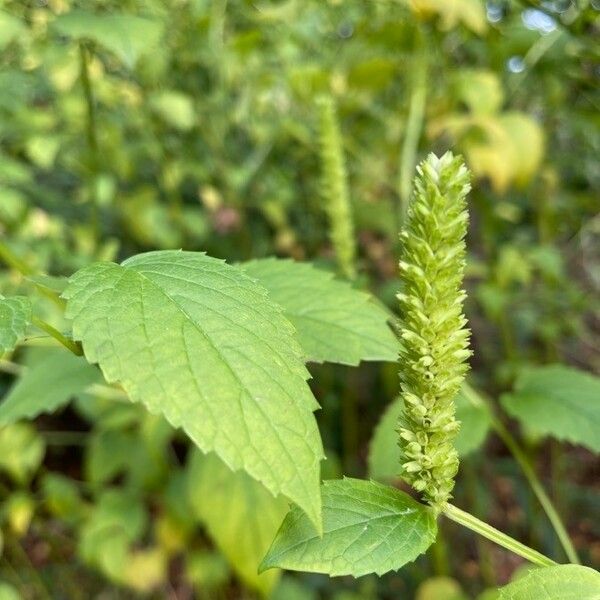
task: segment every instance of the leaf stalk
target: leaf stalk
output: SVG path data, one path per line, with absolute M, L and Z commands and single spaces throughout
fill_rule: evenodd
M 533 564 L 543 567 L 558 565 L 556 562 L 537 551 L 525 545 L 472 515 L 447 502 L 442 509 L 442 513 L 449 519 L 475 532 L 489 540 L 524 558 Z

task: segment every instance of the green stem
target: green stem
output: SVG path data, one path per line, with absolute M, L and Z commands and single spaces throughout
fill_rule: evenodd
M 93 180 L 97 172 L 99 161 L 99 157 L 97 133 L 96 110 L 91 81 L 89 73 L 89 51 L 83 41 L 79 43 L 80 56 L 80 75 L 86 103 L 87 111 L 86 136 L 88 144 L 90 159 L 90 171 L 92 175 L 90 179 L 90 188 L 92 212 L 91 215 L 91 224 L 95 239 L 98 240 L 99 236 L 99 204 L 96 192 L 96 186 Z
M 51 325 L 35 316 L 33 316 L 31 320 L 33 325 L 46 332 L 74 354 L 78 356 L 83 356 L 83 351 L 81 345 L 65 336 Z
M 472 515 L 448 503 L 442 508 L 442 513 L 449 519 L 456 522 L 501 546 L 522 557 L 532 563 L 542 567 L 553 566 L 557 564 L 552 560 L 544 555 L 496 529 L 490 525 L 478 519 Z
M 580 564 L 580 560 L 563 523 L 558 513 L 531 465 L 525 453 L 516 440 L 501 421 L 496 417 L 487 401 L 469 385 L 463 384 L 463 391 L 468 400 L 476 406 L 485 407 L 490 417 L 490 423 L 492 427 L 504 443 L 521 469 L 531 488 L 545 512 L 570 562 L 574 564 Z
M 427 50 L 423 39 L 424 33 L 418 28 L 416 32 L 415 48 L 416 62 L 414 69 L 411 94 L 409 104 L 409 110 L 401 153 L 398 186 L 398 191 L 400 199 L 400 217 L 403 222 L 409 203 L 419 141 L 423 127 L 426 100 L 427 84 Z
M 470 500 L 469 504 L 475 508 L 476 512 L 486 514 L 484 503 L 480 502 L 478 491 L 478 478 L 475 466 L 471 460 L 461 461 L 461 468 L 466 477 L 467 492 L 469 496 Z M 477 537 L 477 552 L 481 575 L 486 587 L 496 587 L 496 580 L 488 542 L 480 537 Z
M 32 283 L 39 292 L 51 300 L 60 308 L 64 309 L 66 305 L 65 301 L 56 293 L 48 289 L 34 281 L 28 278 L 37 274 L 36 270 L 16 255 L 13 252 L 10 248 L 0 241 L 0 259 L 10 268 L 18 272 L 25 277 L 28 282 Z
M 445 535 L 440 526 L 436 539 L 431 548 L 432 550 L 432 559 L 435 575 L 439 577 L 444 576 L 450 576 L 450 567 L 448 557 L 448 553 Z
M 523 60 L 526 68 L 513 80 L 514 82 L 510 89 L 509 94 L 513 95 L 526 77 L 532 71 L 534 67 L 551 48 L 565 33 L 557 28 L 549 34 L 542 36 L 534 43 L 526 54 Z
M 14 254 L 12 250 L 4 243 L 0 240 L 0 259 L 10 268 L 20 273 L 24 276 L 30 276 L 34 274 L 35 270 Z

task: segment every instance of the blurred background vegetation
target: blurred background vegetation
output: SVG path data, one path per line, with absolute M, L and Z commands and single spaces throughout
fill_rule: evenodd
M 559 362 L 599 372 L 600 185 L 599 1 L 520 0 L 1 0 L 0 5 L 0 241 L 6 265 L 0 272 L 0 293 L 30 293 L 35 282 L 22 274 L 67 275 L 94 260 L 117 260 L 151 249 L 186 248 L 236 261 L 275 254 L 337 268 L 329 236 L 320 147 L 322 98 L 335 105 L 345 155 L 356 241 L 358 282 L 395 310 L 399 230 L 416 162 L 430 152 L 461 151 L 474 174 L 467 276 L 468 314 L 473 332 L 473 382 L 493 398 L 508 390 L 525 367 Z M 507 581 L 519 563 L 501 551 L 448 525 L 445 545 L 400 573 L 358 580 L 275 573 L 263 580 L 217 548 L 201 524 L 202 501 L 187 443 L 178 433 L 140 407 L 82 393 L 62 412 L 0 429 L 0 598 L 251 598 L 263 595 L 277 600 L 409 598 L 446 600 L 470 598 Z M 324 409 L 317 414 L 329 458 L 324 476 L 365 476 L 369 441 L 380 416 L 398 389 L 394 364 L 366 364 L 358 368 L 311 365 L 313 390 Z M 463 461 L 456 499 L 521 539 L 558 552 L 551 529 L 503 446 L 492 436 Z M 526 434 L 528 456 L 536 463 L 588 565 L 600 566 L 599 464 L 587 450 Z M 29 346 L 13 361 L 3 361 L 0 393 L 9 389 L 22 362 L 32 368 L 43 359 Z M 60 315 L 42 296 L 36 309 L 61 328 Z M 51 278 L 36 279 L 38 289 L 59 284 Z

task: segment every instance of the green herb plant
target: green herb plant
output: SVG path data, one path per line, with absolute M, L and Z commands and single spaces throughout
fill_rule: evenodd
M 72 386 L 65 390 L 63 378 L 37 396 L 16 387 L 0 406 L 0 425 L 9 426 L 63 406 L 77 390 L 90 390 L 116 401 L 130 400 L 184 432 L 197 448 L 188 468 L 194 473 L 187 490 L 193 509 L 242 579 L 267 596 L 280 569 L 357 576 L 396 570 L 428 550 L 437 538 L 439 518 L 450 519 L 540 567 L 500 591 L 500 598 L 598 598 L 600 574 L 578 564 L 560 564 L 450 503 L 460 460 L 454 442 L 460 429 L 454 401 L 461 389 L 477 404 L 486 402 L 463 385 L 470 349 L 462 286 L 468 218 L 466 203 L 470 176 L 461 158 L 448 153 L 439 158 L 432 154 L 419 166 L 401 237 L 399 339 L 391 331 L 388 314 L 368 294 L 308 264 L 276 259 L 264 259 L 233 265 L 199 252 L 155 251 L 131 257 L 120 264 L 102 261 L 82 268 L 67 281 L 32 277 L 35 289 L 65 308 L 67 333 L 36 316 L 35 303 L 26 297 L 0 298 L 0 350 L 10 353 L 34 327 L 71 352 Z M 347 478 L 321 482 L 320 466 L 325 454 L 313 412 L 319 407 L 307 383 L 306 361 L 356 365 L 362 360 L 393 360 L 398 358 L 401 388 L 393 442 L 383 452 L 398 457 L 396 472 L 412 489 L 413 494 L 376 481 Z M 336 127 L 332 103 L 326 100 L 322 107 L 326 172 L 339 174 L 330 187 L 331 211 L 348 211 L 348 198 Z M 560 520 L 532 471 L 526 471 L 572 562 L 579 561 Z M 348 245 L 348 231 L 333 235 L 344 274 L 353 277 L 354 251 Z M 497 428 L 519 461 L 519 450 L 510 434 L 490 416 Z M 3 259 L 18 271 L 21 262 L 2 246 Z M 102 503 L 104 519 L 112 506 L 122 501 L 106 495 Z M 516 417 L 523 408 L 508 397 L 502 403 Z M 581 437 L 587 445 L 596 445 L 598 435 L 585 430 Z M 135 538 L 129 523 L 122 538 L 123 548 Z M 87 553 L 94 547 L 94 528 L 88 531 Z M 232 518 L 223 520 L 220 508 L 230 505 Z M 108 572 L 118 565 L 101 563 Z M 293 504 L 286 517 L 286 499 Z M 27 386 L 26 372 L 18 385 Z M 43 369 L 57 369 L 50 361 Z

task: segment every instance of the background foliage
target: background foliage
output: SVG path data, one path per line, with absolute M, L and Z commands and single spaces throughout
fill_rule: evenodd
M 122 259 L 143 250 L 177 248 L 206 251 L 234 263 L 271 255 L 314 260 L 326 269 L 335 270 L 322 172 L 322 106 L 334 100 L 343 145 L 357 242 L 358 286 L 371 289 L 391 310 L 396 310 L 398 233 L 415 161 L 427 153 L 452 147 L 463 153 L 476 178 L 470 200 L 467 313 L 474 334 L 473 382 L 503 404 L 515 432 L 521 419 L 529 453 L 552 492 L 586 565 L 600 566 L 598 491 L 598 427 L 590 426 L 598 412 L 581 417 L 599 394 L 590 373 L 599 371 L 598 314 L 600 219 L 598 212 L 599 167 L 597 3 L 406 0 L 257 0 L 1 1 L 0 6 L 0 238 L 25 264 L 29 279 L 8 268 L 0 271 L 0 291 L 5 297 L 63 287 L 62 280 L 34 274 L 68 275 L 93 261 Z M 272 502 L 262 511 L 264 490 L 242 480 L 232 481 L 219 461 L 203 460 L 167 422 L 120 398 L 108 397 L 88 364 L 60 349 L 40 349 L 46 342 L 32 333 L 23 347 L 2 362 L 3 412 L 0 416 L 0 597 L 51 598 L 123 597 L 274 598 L 468 598 L 509 580 L 518 564 L 485 542 L 478 543 L 449 526 L 443 533 L 451 552 L 442 545 L 398 574 L 358 579 L 256 573 L 253 560 L 265 551 L 287 509 Z M 366 476 L 369 439 L 397 392 L 396 366 L 388 362 L 349 367 L 311 364 L 311 386 L 323 408 L 317 415 L 326 450 L 325 477 Z M 481 515 L 561 556 L 551 531 L 506 452 L 470 407 L 458 404 L 465 425 L 459 439 L 463 463 L 456 494 Z M 551 421 L 532 419 L 546 398 L 558 407 L 571 404 L 579 435 L 556 434 Z M 375 437 L 368 460 L 373 477 L 390 478 L 390 456 L 378 454 Z M 60 329 L 64 325 L 55 306 L 41 294 L 34 309 Z M 30 424 L 14 421 L 37 411 L 27 400 L 61 409 Z M 235 542 L 242 526 L 252 527 L 255 549 Z M 381 437 L 397 410 L 392 405 L 376 432 Z M 244 517 L 249 496 L 258 509 Z M 573 442 L 561 447 L 549 436 Z M 9 415 L 18 404 L 25 413 Z

